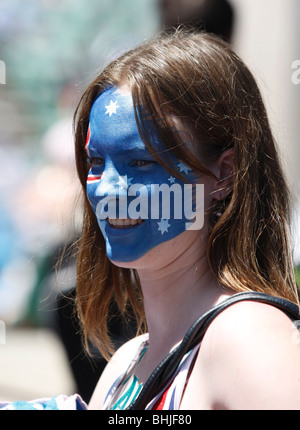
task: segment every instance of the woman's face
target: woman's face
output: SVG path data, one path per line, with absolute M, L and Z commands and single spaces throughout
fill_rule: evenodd
M 152 249 L 179 236 L 187 230 L 198 231 L 202 228 L 204 217 L 204 184 L 196 184 L 196 175 L 180 160 L 174 160 L 179 172 L 187 178 L 187 183 L 174 177 L 156 161 L 146 148 L 139 134 L 136 122 L 131 94 L 128 90 L 113 88 L 108 89 L 97 98 L 91 109 L 86 148 L 91 167 L 87 179 L 87 195 L 105 240 L 107 256 L 114 262 L 133 262 L 146 254 Z M 163 151 L 163 146 L 158 143 L 159 149 Z

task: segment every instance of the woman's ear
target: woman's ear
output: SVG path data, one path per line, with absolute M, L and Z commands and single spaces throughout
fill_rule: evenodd
M 235 149 L 231 148 L 224 151 L 216 163 L 215 167 L 214 172 L 218 180 L 216 183 L 216 187 L 213 193 L 214 199 L 221 201 L 225 199 L 232 190 L 233 183 L 234 163 L 234 150 Z

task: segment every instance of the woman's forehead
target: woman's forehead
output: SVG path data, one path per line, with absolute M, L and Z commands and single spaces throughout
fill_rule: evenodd
M 90 112 L 89 123 L 89 138 L 87 142 L 86 147 L 90 150 L 105 146 L 117 146 L 141 150 L 145 149 L 145 145 L 140 135 L 136 119 L 135 110 L 131 92 L 127 87 L 123 88 L 111 87 L 100 94 L 93 104 Z M 146 123 L 151 129 L 151 145 L 160 151 L 164 149 L 162 144 L 155 136 L 153 124 L 150 126 L 151 121 L 147 118 Z M 138 109 L 138 115 L 142 115 L 145 120 L 145 109 L 139 106 Z
M 98 96 L 92 106 L 90 114 L 90 125 L 107 124 L 111 126 L 123 125 L 127 123 L 135 123 L 135 119 L 133 103 L 132 98 L 130 91 L 125 92 L 115 87 L 111 87 L 106 90 Z
M 140 146 L 144 146 L 138 131 L 135 117 L 134 108 L 131 93 L 128 91 L 120 91 L 118 88 L 112 87 L 103 92 L 95 101 L 91 109 L 89 121 L 90 138 L 88 145 L 90 149 L 94 146 L 117 143 L 123 143 L 123 145 L 127 145 L 131 142 L 139 143 Z

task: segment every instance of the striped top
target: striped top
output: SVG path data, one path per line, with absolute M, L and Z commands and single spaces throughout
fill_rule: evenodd
M 138 365 L 147 349 L 148 345 L 148 339 L 143 341 L 139 347 L 136 356 L 134 357 L 125 373 L 120 375 L 113 384 L 108 393 L 105 400 L 103 409 L 118 410 L 123 410 L 127 408 L 135 400 L 142 388 L 144 384 L 139 383 L 138 378 L 135 376 L 134 371 L 137 365 Z
M 125 373 L 121 374 L 112 385 L 106 397 L 104 404 L 103 409 L 108 410 L 123 410 L 129 407 L 135 400 L 143 387 L 134 373 L 136 367 L 141 360 L 148 346 L 148 339 L 141 342 L 136 355 L 134 358 Z M 172 379 L 164 389 L 146 406 L 146 410 L 178 410 L 180 406 L 181 401 L 188 379 L 191 370 L 198 352 L 200 345 L 197 345 L 183 357 Z

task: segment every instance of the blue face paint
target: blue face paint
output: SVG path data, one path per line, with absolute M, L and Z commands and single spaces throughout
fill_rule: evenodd
M 122 92 L 116 88 L 109 88 L 100 95 L 93 104 L 90 114 L 90 120 L 87 138 L 86 147 L 91 166 L 87 179 L 87 196 L 96 215 L 100 229 L 105 239 L 107 256 L 112 260 L 118 262 L 127 262 L 136 260 L 158 245 L 177 236 L 186 230 L 188 223 L 196 214 L 192 210 L 192 192 L 182 192 L 188 184 L 174 177 L 153 158 L 145 146 L 139 134 L 135 118 L 132 98 L 130 92 Z M 188 177 L 192 172 L 179 159 L 176 163 L 179 171 Z M 203 202 L 203 185 L 197 199 L 201 206 Z M 202 216 L 199 220 L 197 229 L 202 227 L 203 221 Z M 159 150 L 163 149 L 161 144 Z

